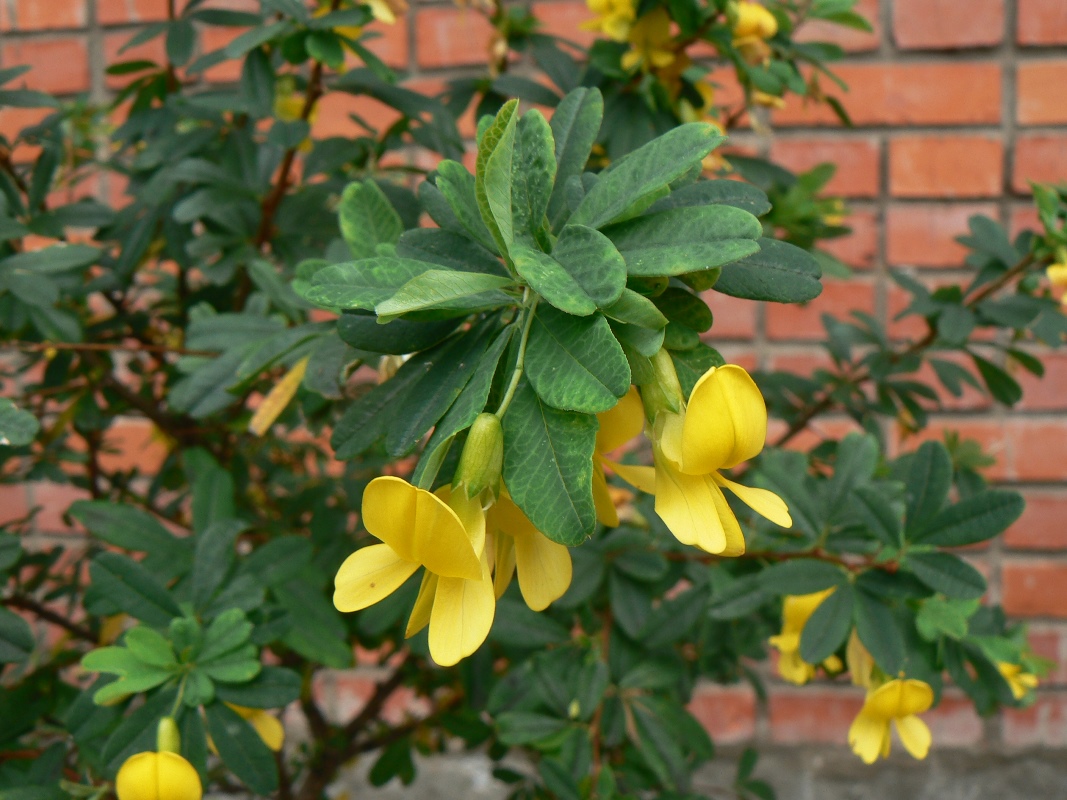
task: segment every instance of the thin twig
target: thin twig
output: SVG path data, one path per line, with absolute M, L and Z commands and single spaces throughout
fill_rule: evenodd
M 76 637 L 95 644 L 98 638 L 90 629 L 72 621 L 48 608 L 31 597 L 21 594 L 14 594 L 5 599 L 4 604 L 9 607 L 22 609 L 31 613 L 41 619 L 63 628 Z

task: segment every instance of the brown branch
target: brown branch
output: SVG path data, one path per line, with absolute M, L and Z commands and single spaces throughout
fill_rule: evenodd
M 7 606 L 27 611 L 39 618 L 65 629 L 74 636 L 82 640 L 96 644 L 98 637 L 90 629 L 72 621 L 48 608 L 31 597 L 21 594 L 15 594 L 8 597 L 3 603 Z
M 824 392 L 821 397 L 801 409 L 785 432 L 776 439 L 772 446 L 782 447 L 805 429 L 812 419 L 834 408 L 837 404 L 835 396 L 837 386 Z M 964 307 L 972 309 L 1006 286 L 1032 266 L 1035 260 L 1032 255 L 1028 255 L 996 279 L 978 289 L 969 297 L 964 298 Z M 902 350 L 890 356 L 889 361 L 894 364 L 923 351 L 933 344 L 937 337 L 937 330 L 932 324 L 924 338 L 910 344 Z M 853 374 L 844 373 L 841 377 L 841 384 L 857 386 L 870 380 L 872 376 L 869 368 L 861 368 Z
M 170 354 L 187 356 L 218 357 L 218 351 L 198 350 L 193 350 L 162 345 L 154 345 L 141 342 L 133 343 L 80 343 L 58 342 L 29 342 L 16 340 L 9 342 L 0 343 L 0 348 L 18 349 L 27 352 L 47 352 L 51 350 L 63 350 L 81 352 L 141 352 L 157 354 Z

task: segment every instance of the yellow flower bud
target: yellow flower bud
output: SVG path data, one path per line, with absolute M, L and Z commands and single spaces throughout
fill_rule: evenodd
M 129 757 L 119 770 L 116 781 L 116 793 L 119 800 L 202 800 L 202 787 L 199 776 L 194 767 L 184 757 L 172 752 L 142 752 Z
M 473 498 L 488 488 L 495 498 L 498 494 L 502 467 L 503 451 L 503 435 L 500 420 L 495 414 L 482 412 L 476 419 L 471 427 L 461 455 L 454 482 L 455 486 L 465 486 L 467 496 Z
M 157 729 L 157 750 L 163 752 L 180 753 L 181 745 L 180 733 L 176 723 L 173 717 L 168 716 L 162 718 L 159 722 Z

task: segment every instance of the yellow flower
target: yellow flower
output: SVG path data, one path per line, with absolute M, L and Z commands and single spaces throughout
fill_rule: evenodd
M 756 90 L 752 93 L 751 97 L 753 104 L 764 107 L 780 109 L 785 107 L 785 101 L 782 97 Z
M 659 408 L 655 413 L 652 433 L 654 468 L 611 465 L 621 477 L 643 491 L 655 494 L 655 510 L 678 540 L 716 555 L 737 556 L 745 551 L 745 542 L 739 524 L 721 489 L 726 488 L 761 515 L 786 528 L 793 524 L 785 502 L 768 490 L 743 486 L 722 476 L 719 471 L 733 467 L 756 456 L 764 447 L 767 424 L 766 404 L 754 382 L 743 368 L 734 364 L 710 369 L 696 382 L 687 403 L 683 402 L 670 356 L 662 350 L 652 359 L 659 375 L 669 375 L 674 385 L 665 389 L 657 384 L 642 388 Z M 655 400 L 658 391 L 674 400 Z
M 486 514 L 487 532 L 493 535 L 495 559 L 494 587 L 496 598 L 501 597 L 517 571 L 520 590 L 527 605 L 534 611 L 541 611 L 567 591 L 572 577 L 572 562 L 568 548 L 549 539 L 535 527 L 505 492 Z
M 130 756 L 121 766 L 116 779 L 116 793 L 119 800 L 199 800 L 202 796 L 202 785 L 197 771 L 186 759 L 174 752 L 143 752 Z
M 797 685 L 803 685 L 813 678 L 815 673 L 815 666 L 804 661 L 800 654 L 800 641 L 803 630 L 807 622 L 816 609 L 835 589 L 831 588 L 820 592 L 796 596 L 786 596 L 783 605 L 783 626 L 780 634 L 769 638 L 769 643 L 779 651 L 778 670 L 781 677 L 788 681 Z
M 715 91 L 713 87 L 705 81 L 698 81 L 692 85 L 701 98 L 700 106 L 694 106 L 691 101 L 684 97 L 678 101 L 679 115 L 683 123 L 702 121 L 710 112 L 714 104 Z
M 642 17 L 631 27 L 628 38 L 632 48 L 622 57 L 621 64 L 624 69 L 631 70 L 640 66 L 646 69 L 651 67 L 662 68 L 669 66 L 676 59 L 676 53 L 671 47 L 670 17 L 665 8 L 659 7 Z
M 1060 288 L 1067 288 L 1067 263 L 1056 263 L 1049 266 L 1046 270 L 1047 277 L 1053 287 Z
M 733 29 L 733 46 L 739 50 L 746 61 L 754 64 L 766 61 L 770 54 L 770 49 L 765 41 L 774 36 L 778 30 L 777 20 L 771 12 L 758 3 L 742 0 L 737 5 L 737 14 Z
M 1038 679 L 1036 675 L 1026 672 L 1021 665 L 1002 662 L 997 662 L 996 666 L 998 670 L 1008 684 L 1015 699 L 1020 701 L 1030 690 L 1038 688 Z
M 250 724 L 267 747 L 272 751 L 279 752 L 284 744 L 284 728 L 280 720 L 265 710 L 256 708 L 249 708 L 227 703 L 227 705 Z
M 875 667 L 875 663 L 872 657 L 860 640 L 858 634 L 853 629 L 846 647 L 846 660 L 850 672 L 851 682 L 855 685 L 867 688 L 871 686 L 873 672 Z
M 441 666 L 450 666 L 477 650 L 489 633 L 495 613 L 495 596 L 485 546 L 485 515 L 478 501 L 467 498 L 465 492 L 450 493 L 446 486 L 436 495 L 416 487 L 399 478 L 388 476 L 374 479 L 364 492 L 362 507 L 363 523 L 369 532 L 384 543 L 356 550 L 341 566 L 335 580 L 334 605 L 342 612 L 357 611 L 379 602 L 398 588 L 422 566 L 427 570 L 407 628 L 408 637 L 429 625 L 429 647 L 432 658 Z
M 628 393 L 611 409 L 598 415 L 599 429 L 597 433 L 593 464 L 593 496 L 598 520 L 607 527 L 618 527 L 620 520 L 605 478 L 604 467 L 605 463 L 615 471 L 617 465 L 605 456 L 639 435 L 644 427 L 644 413 L 642 403 L 636 387 L 631 387 Z
M 368 5 L 375 20 L 388 24 L 395 24 L 397 18 L 397 14 L 404 14 L 407 10 L 407 3 L 402 0 L 364 0 L 363 4 Z
M 579 25 L 581 29 L 594 31 L 602 34 L 616 41 L 626 41 L 635 18 L 635 7 L 632 0 L 586 0 L 588 9 L 598 16 L 593 19 L 585 21 Z
M 872 764 L 880 757 L 888 757 L 891 745 L 890 726 L 892 722 L 905 749 L 916 759 L 926 758 L 931 742 L 931 734 L 929 728 L 917 715 L 928 710 L 933 703 L 933 692 L 931 687 L 923 681 L 912 679 L 895 679 L 884 684 L 868 693 L 862 709 L 853 722 L 848 733 L 848 741 L 854 752 L 866 763 Z

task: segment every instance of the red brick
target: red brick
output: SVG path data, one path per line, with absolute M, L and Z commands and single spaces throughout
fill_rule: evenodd
M 1002 735 L 1005 743 L 1013 747 L 1067 747 L 1067 696 L 1059 694 L 1039 694 L 1035 704 L 1025 709 L 1006 709 L 1003 713 Z
M 805 452 L 809 452 L 825 441 L 839 441 L 851 433 L 864 433 L 862 428 L 853 418 L 828 415 L 822 417 L 818 417 L 808 424 L 804 431 L 798 434 L 785 445 L 789 449 Z M 771 419 L 768 425 L 768 442 L 775 442 L 785 431 L 787 427 L 783 421 Z
M 406 68 L 409 62 L 408 39 L 408 22 L 407 17 L 400 17 L 395 24 L 374 23 L 367 29 L 367 33 L 376 33 L 381 35 L 374 38 L 367 39 L 362 43 L 387 64 L 393 67 L 401 69 Z M 349 53 L 348 58 L 348 67 L 362 66 L 362 62 Z
M 1038 377 L 1020 368 L 1014 370 L 1013 375 L 1023 388 L 1023 398 L 1016 407 L 1023 410 L 1057 411 L 1067 409 L 1067 354 L 1059 352 L 1037 351 L 1033 354 L 1041 360 L 1045 368 L 1044 377 Z
M 1067 135 L 1040 134 L 1040 135 L 1019 136 L 1016 144 L 1013 188 L 1019 193 L 1030 193 L 1029 182 L 1052 183 L 1067 181 Z
M 941 125 L 995 123 L 1000 121 L 1001 91 L 1000 66 L 991 62 L 974 63 L 924 63 L 906 64 L 878 63 L 842 65 L 834 71 L 849 87 L 847 94 L 824 82 L 824 89 L 841 100 L 856 125 Z M 836 125 L 840 123 L 828 106 L 809 104 L 806 108 L 795 98 L 787 101 L 787 107 L 774 113 L 774 123 L 782 125 Z
M 827 193 L 849 197 L 876 197 L 879 192 L 879 143 L 875 137 L 866 137 L 859 138 L 832 138 L 828 137 L 778 138 L 774 143 L 771 154 L 776 162 L 796 172 L 807 171 L 823 163 L 834 163 L 837 167 L 834 176 L 825 188 Z
M 943 267 L 961 266 L 968 250 L 954 241 L 955 237 L 968 231 L 968 218 L 977 214 L 995 218 L 997 209 L 992 203 L 982 204 L 975 203 L 937 204 L 923 204 L 891 205 L 887 213 L 887 259 L 889 264 L 895 266 Z
M 494 30 L 486 18 L 469 8 L 442 7 L 422 9 L 417 12 L 415 24 L 417 61 L 419 66 L 425 68 L 435 68 L 466 65 L 483 65 L 488 57 L 488 50 Z
M 52 109 L 33 109 L 10 107 L 0 108 L 0 134 L 14 140 L 22 130 L 37 124 L 51 113 Z M 16 162 L 23 163 L 35 157 L 39 147 L 20 144 L 14 150 L 13 157 Z
M 733 744 L 751 740 L 755 732 L 755 720 L 756 704 L 755 695 L 749 686 L 726 687 L 707 684 L 698 686 L 689 703 L 688 709 L 700 722 L 717 744 Z
M 796 374 L 810 376 L 816 369 L 833 369 L 833 361 L 824 348 L 820 347 L 816 348 L 805 347 L 798 350 L 793 349 L 772 355 L 768 361 L 767 368 L 774 371 L 786 371 Z
M 846 744 L 848 728 L 863 705 L 863 694 L 861 690 L 850 687 L 836 690 L 812 686 L 798 689 L 781 689 L 770 692 L 769 709 L 772 742 L 794 744 L 823 743 Z
M 238 36 L 244 33 L 246 29 L 233 27 L 211 26 L 201 26 L 199 30 L 200 40 L 200 53 L 209 53 L 222 49 Z M 241 74 L 243 63 L 242 59 L 228 59 L 204 71 L 200 74 L 203 79 L 210 82 L 235 82 L 239 80 Z
M 87 42 L 84 36 L 64 36 L 47 39 L 5 41 L 2 51 L 2 63 L 4 67 L 27 64 L 34 67 L 14 85 L 24 85 L 29 88 L 56 94 L 67 94 L 87 90 L 90 85 Z
M 849 266 L 858 269 L 868 269 L 873 267 L 878 254 L 879 226 L 877 215 L 870 211 L 851 211 L 844 224 L 852 228 L 852 232 L 846 236 L 822 241 L 819 246 Z
M 1007 530 L 1004 536 L 1004 542 L 1008 547 L 1021 549 L 1059 550 L 1067 548 L 1067 527 L 1064 523 L 1064 512 L 1067 507 L 1067 492 L 1054 490 L 1042 490 L 1032 489 L 1022 491 L 1026 506 L 1021 518 Z
M 825 335 L 821 320 L 823 313 L 842 317 L 849 310 L 861 310 L 874 313 L 874 286 L 870 281 L 860 278 L 848 281 L 823 280 L 823 291 L 819 297 L 803 305 L 770 303 L 766 305 L 766 333 L 771 340 L 801 340 L 822 339 Z
M 720 339 L 752 339 L 755 334 L 757 304 L 751 301 L 735 298 L 713 291 L 709 291 L 702 294 L 714 316 L 714 324 L 708 336 L 713 343 Z
M 32 506 L 41 508 L 35 519 L 36 530 L 41 533 L 66 533 L 74 531 L 62 518 L 71 504 L 78 500 L 89 499 L 89 493 L 69 484 L 63 484 L 39 482 L 28 484 Z
M 567 39 L 576 42 L 584 47 L 588 47 L 599 38 L 595 32 L 581 29 L 580 25 L 584 22 L 596 18 L 585 3 L 578 0 L 571 0 L 567 2 L 535 2 L 532 6 L 533 15 L 541 22 L 539 32 Z
M 140 419 L 121 419 L 112 424 L 105 434 L 103 447 L 101 451 L 100 466 L 106 471 L 122 471 L 136 469 L 152 474 L 158 471 L 170 450 L 151 421 Z
M 1004 0 L 905 0 L 895 0 L 893 7 L 894 38 L 898 47 L 905 50 L 918 49 L 942 50 L 999 45 L 1004 35 Z
M 1060 624 L 1044 624 L 1036 623 L 1028 626 L 1027 640 L 1032 651 L 1038 656 L 1053 662 L 1054 666 L 1049 673 L 1041 679 L 1041 685 L 1045 687 L 1067 685 L 1067 628 Z
M 100 23 L 105 25 L 164 20 L 167 16 L 167 0 L 97 0 L 97 18 Z
M 1046 421 L 1015 417 L 1008 420 L 1005 425 L 1014 453 L 1011 477 L 1021 481 L 1067 481 L 1067 428 L 1062 419 Z
M 1018 0 L 1018 15 L 1017 40 L 1020 44 L 1031 45 L 1051 45 L 1067 43 L 1067 5 L 1061 0 Z
M 1042 231 L 1042 226 L 1035 206 L 1028 204 L 1028 205 L 1016 207 L 1011 210 L 1009 226 L 1009 234 L 1013 239 L 1020 233 L 1025 230 L 1036 231 Z
M 860 0 L 855 9 L 860 14 L 871 24 L 873 32 L 866 32 L 820 20 L 808 20 L 797 33 L 796 40 L 802 42 L 830 42 L 838 45 L 848 52 L 863 52 L 877 49 L 882 39 L 882 34 L 878 0 Z
M 22 484 L 0 484 L 0 525 L 4 525 L 25 517 L 29 510 L 26 493 L 26 487 Z
M 999 139 L 983 136 L 938 136 L 911 135 L 893 138 L 889 147 L 889 189 L 893 196 L 925 198 L 961 198 L 998 196 L 1002 189 L 1003 146 Z
M 4 29 L 23 30 L 54 30 L 68 28 L 81 28 L 87 24 L 87 3 L 83 0 L 66 0 L 62 2 L 42 2 L 42 0 L 18 0 L 14 5 L 13 19 L 4 22 Z
M 1034 559 L 1010 559 L 1003 565 L 1001 576 L 1003 605 L 1008 614 L 1021 617 L 1042 616 L 1067 618 L 1067 563 L 1043 561 Z
M 941 748 L 948 747 L 963 747 L 977 744 L 983 739 L 983 726 L 972 702 L 961 693 L 951 691 L 943 694 L 938 706 L 923 714 L 922 718 L 928 725 L 932 734 L 934 746 Z
M 1062 87 L 1067 86 L 1067 60 L 1024 62 L 1019 64 L 1017 70 L 1017 121 L 1024 125 L 1058 124 L 1067 122 L 1067 106 L 1064 102 Z
M 336 136 L 354 137 L 366 133 L 362 126 L 353 121 L 350 115 L 354 114 L 365 120 L 372 121 L 384 129 L 400 118 L 399 112 L 367 96 L 356 96 L 338 92 L 327 93 L 319 102 L 317 117 L 312 127 L 313 135 L 317 138 Z

